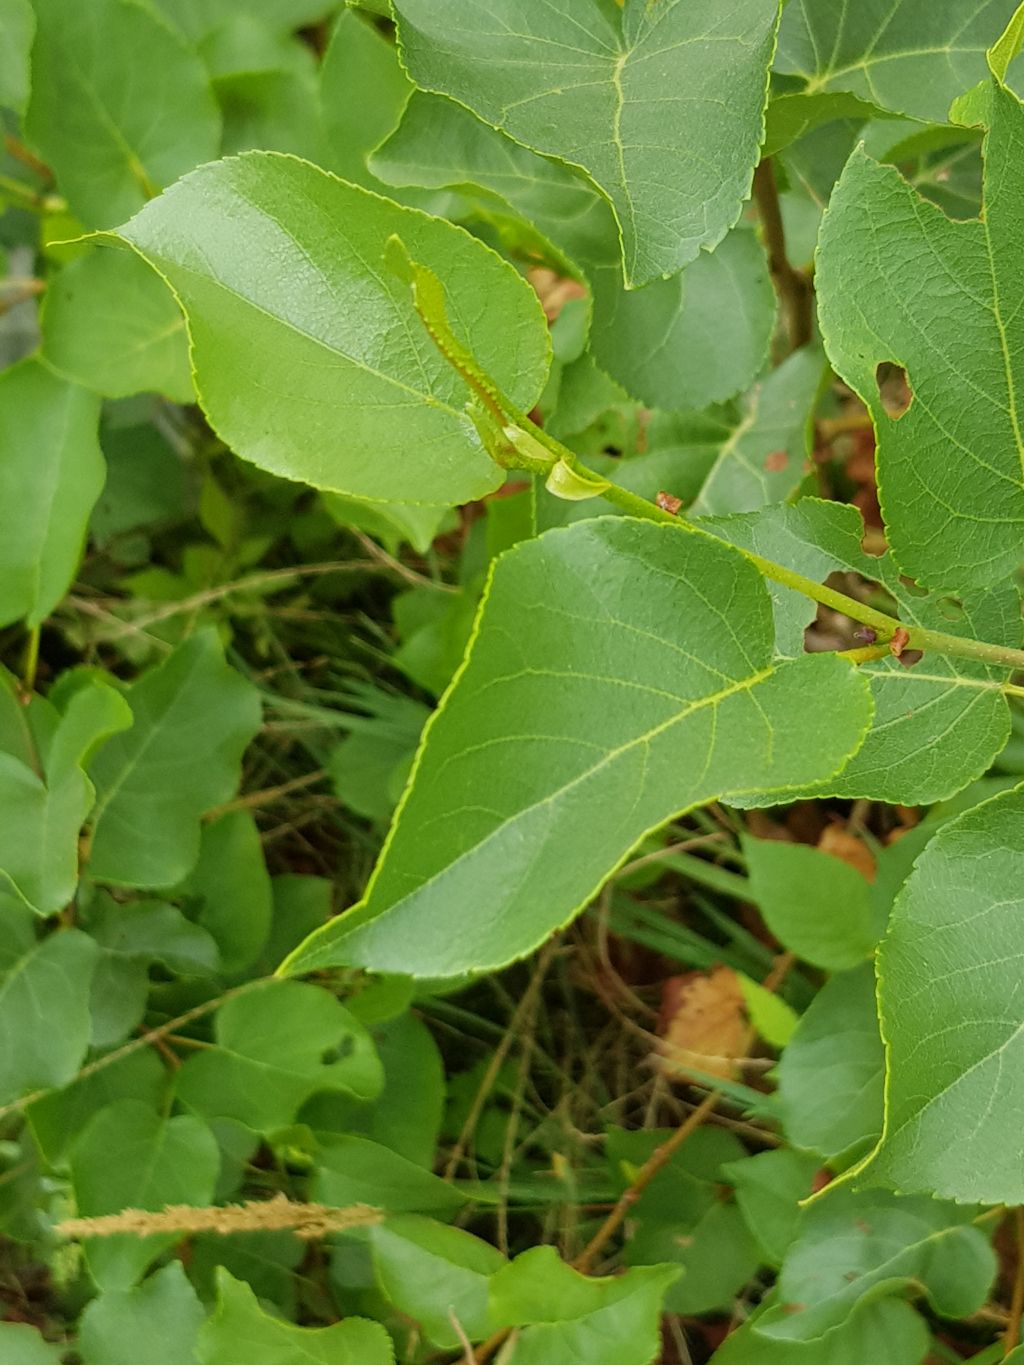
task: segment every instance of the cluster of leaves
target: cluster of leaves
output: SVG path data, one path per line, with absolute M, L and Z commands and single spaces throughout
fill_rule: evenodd
M 328 1365 L 701 1361 L 793 1365 L 1016 1359 L 1024 1297 L 1024 1202 L 1020 886 L 1024 841 L 1024 639 L 1019 588 L 1024 526 L 1024 104 L 1015 0 L 789 0 L 350 0 L 0 0 L 0 1126 L 0 1359 L 13 1365 Z M 876 441 L 877 484 L 852 472 L 863 439 Z

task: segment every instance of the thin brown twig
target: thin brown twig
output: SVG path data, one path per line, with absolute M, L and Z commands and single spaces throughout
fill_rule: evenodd
M 529 1015 L 559 940 L 551 939 L 541 953 L 530 981 L 510 1021 L 508 1028 L 494 1052 L 482 1079 L 465 1121 L 444 1169 L 443 1179 L 450 1180 L 457 1169 L 469 1140 L 478 1122 L 484 1106 L 523 1022 Z
M 258 809 L 269 805 L 294 792 L 314 785 L 327 778 L 329 774 L 326 769 L 320 769 L 309 774 L 304 774 L 276 786 L 239 796 L 208 811 L 203 818 L 207 824 L 226 814 L 242 810 Z
M 772 159 L 766 156 L 754 172 L 753 190 L 767 250 L 769 267 L 786 319 L 790 348 L 796 351 L 811 339 L 813 319 L 812 287 L 806 276 L 792 266 L 787 255 L 785 234 Z

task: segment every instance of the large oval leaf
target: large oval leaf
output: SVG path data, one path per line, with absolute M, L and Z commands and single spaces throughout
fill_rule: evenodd
M 502 558 L 492 578 L 467 661 L 427 729 L 412 780 L 363 904 L 315 934 L 291 956 L 284 969 L 295 973 L 341 962 L 418 976 L 446 977 L 496 967 L 528 952 L 577 913 L 642 836 L 682 810 L 728 793 L 785 789 L 838 769 L 861 741 L 871 713 L 867 684 L 843 661 L 828 655 L 774 663 L 771 602 L 757 570 L 725 545 L 666 526 L 611 517 L 584 522 L 519 545 Z
M 399 234 L 414 258 L 443 279 L 451 327 L 518 407 L 528 410 L 536 402 L 547 374 L 550 344 L 541 305 L 525 281 L 490 249 L 457 227 L 381 198 L 296 158 L 274 153 L 251 153 L 201 167 L 148 205 L 118 232 L 170 282 L 187 314 L 199 399 L 218 434 L 243 457 L 278 475 L 371 500 L 449 505 L 481 496 L 499 486 L 504 474 L 488 457 L 465 407 L 470 391 L 435 346 L 414 309 L 408 284 L 389 273 L 383 261 L 388 237 Z

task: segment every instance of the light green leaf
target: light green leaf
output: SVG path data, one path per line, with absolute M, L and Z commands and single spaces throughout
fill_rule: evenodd
M 867 1303 L 825 1338 L 811 1342 L 784 1341 L 765 1338 L 756 1331 L 757 1316 L 728 1337 L 712 1358 L 712 1365 L 865 1365 L 921 1365 L 930 1350 L 931 1336 L 923 1319 L 910 1305 L 900 1299 L 887 1298 Z
M 127 1208 L 159 1211 L 169 1204 L 207 1205 L 212 1200 L 220 1159 L 215 1137 L 200 1120 L 187 1114 L 164 1119 L 140 1101 L 127 1099 L 111 1105 L 96 1115 L 79 1137 L 71 1153 L 72 1184 L 79 1216 L 96 1216 L 117 1213 Z M 135 1284 L 155 1258 L 177 1240 L 174 1233 L 143 1236 L 122 1233 L 85 1240 L 85 1255 L 94 1279 L 102 1289 L 126 1290 Z
M 581 169 L 608 196 L 620 225 L 626 281 L 637 286 L 683 268 L 704 248 L 713 249 L 737 219 L 749 189 L 762 135 L 767 71 L 774 45 L 777 7 L 773 0 L 738 0 L 725 15 L 712 0 L 664 0 L 654 8 L 642 0 L 628 0 L 621 11 L 607 0 L 576 14 L 524 0 L 487 0 L 468 11 L 454 0 L 398 0 L 395 5 L 404 60 L 417 86 L 451 96 L 520 143 Z M 665 147 L 671 148 L 672 172 L 666 175 Z
M 723 446 L 691 510 L 694 515 L 730 514 L 752 511 L 767 504 L 785 500 L 795 492 L 807 476 L 813 408 L 823 375 L 823 360 L 817 350 L 807 347 L 795 352 L 757 384 L 744 401 L 743 417 Z
M 35 29 L 34 13 L 29 0 L 0 0 L 0 105 L 22 114 L 28 100 L 30 84 L 30 52 Z
M 361 1203 L 383 1207 L 392 1213 L 430 1213 L 440 1216 L 453 1213 L 467 1201 L 456 1188 L 415 1163 L 384 1146 L 360 1137 L 346 1136 L 324 1142 L 318 1153 L 316 1172 L 311 1183 L 311 1198 L 338 1207 Z
M 197 921 L 214 939 L 219 949 L 223 971 L 230 976 L 252 966 L 263 950 L 270 932 L 273 912 L 273 896 L 270 878 L 265 865 L 259 831 L 250 811 L 231 811 L 203 828 L 198 860 L 186 884 L 186 894 L 198 902 L 193 912 Z
M 868 882 L 854 867 L 811 846 L 749 837 L 743 841 L 752 893 L 771 932 L 783 945 L 804 960 L 833 972 L 853 968 L 871 955 L 880 930 L 875 925 Z
M 783 1340 L 808 1341 L 828 1336 L 864 1302 L 911 1288 L 925 1293 L 938 1315 L 954 1318 L 968 1316 L 984 1304 L 996 1272 L 996 1257 L 983 1231 L 971 1225 L 975 1210 L 918 1197 L 899 1199 L 883 1191 L 854 1192 L 840 1187 L 805 1210 L 796 1241 L 789 1248 L 778 1279 L 780 1303 L 757 1320 L 755 1334 Z
M 169 886 L 181 881 L 196 861 L 200 845 L 199 819 L 204 812 L 235 794 L 242 753 L 260 725 L 260 707 L 257 691 L 225 663 L 218 638 L 213 631 L 200 631 L 128 689 L 127 696 L 135 720 L 131 728 L 107 744 L 89 768 L 98 794 L 93 826 L 90 872 L 95 879 L 142 887 Z
M 932 3 L 928 0 L 884 0 L 874 5 L 837 6 L 832 0 L 800 0 L 784 9 L 775 64 L 776 71 L 804 78 L 807 93 L 848 92 L 883 109 L 934 122 L 944 122 L 952 100 L 987 75 L 986 49 L 997 39 L 1013 13 L 1017 0 L 960 0 L 954 5 Z
M 204 1310 L 179 1261 L 173 1261 L 135 1288 L 105 1292 L 88 1304 L 81 1318 L 78 1345 L 83 1365 L 136 1365 L 143 1359 L 147 1365 L 195 1365 L 195 1351 L 200 1327 L 205 1317 Z
M 873 119 L 880 120 L 888 116 L 874 104 L 848 93 L 815 90 L 807 93 L 783 93 L 771 99 L 766 112 L 766 132 L 762 156 L 772 156 L 826 123 L 842 120 L 860 123 Z
M 394 1354 L 388 1334 L 380 1324 L 351 1316 L 326 1328 L 303 1328 L 265 1314 L 251 1288 L 221 1269 L 218 1278 L 218 1305 L 213 1315 L 201 1329 L 197 1357 L 202 1365 L 394 1365 Z
M 1017 1157 L 1017 1134 L 1024 1111 L 1016 1078 L 1024 1019 L 1018 1000 L 1017 927 L 1022 908 L 1017 871 L 1023 851 L 1024 791 L 1018 788 L 983 803 L 944 826 L 927 845 L 898 898 L 880 954 L 880 1009 L 887 1046 L 886 1117 L 882 1139 L 865 1172 L 865 1183 L 880 1182 L 902 1190 L 925 1190 L 956 1200 L 992 1203 L 1024 1201 L 1024 1172 Z
M 9 718 L 14 724 L 0 741 L 0 882 L 25 905 L 44 917 L 61 911 L 73 897 L 79 874 L 79 833 L 94 801 L 94 788 L 85 771 L 91 757 L 102 742 L 131 724 L 131 714 L 122 697 L 100 675 L 86 675 L 63 701 L 63 713 L 50 701 L 35 697 L 27 709 L 19 703 L 7 679 L 0 677 L 0 726 Z
M 187 315 L 199 398 L 215 430 L 239 454 L 275 474 L 372 500 L 448 505 L 478 497 L 501 485 L 503 474 L 486 453 L 465 406 L 470 391 L 437 349 L 414 309 L 409 285 L 386 271 L 385 242 L 397 233 L 413 257 L 442 277 L 452 327 L 515 405 L 529 411 L 540 394 L 549 364 L 549 339 L 538 299 L 520 275 L 485 246 L 450 224 L 390 203 L 297 159 L 270 153 L 253 153 L 200 168 L 153 202 L 119 231 L 172 285 Z
M 820 1165 L 814 1156 L 785 1148 L 777 1148 L 732 1162 L 722 1167 L 722 1174 L 734 1187 L 737 1204 L 767 1263 L 774 1267 L 780 1266 L 790 1245 L 797 1234 L 801 1212 L 799 1203 L 810 1195 L 814 1176 Z
M 879 165 L 859 150 L 852 156 L 836 188 L 821 229 L 817 275 L 821 327 L 832 364 L 870 408 L 878 436 L 879 492 L 895 559 L 904 573 L 931 587 L 986 587 L 1017 568 L 1024 525 L 1024 440 L 1015 359 L 1024 345 L 1024 313 L 1015 308 L 1019 243 L 1024 227 L 1024 182 L 1010 172 L 1024 137 L 1024 109 L 1014 94 L 993 84 L 989 94 L 991 127 L 985 142 L 985 204 L 983 218 L 954 222 L 910 188 L 893 167 Z M 900 418 L 886 413 L 874 374 L 882 361 L 902 365 L 915 398 Z
M 864 743 L 841 773 L 805 793 L 921 804 L 947 798 L 983 773 L 1003 747 L 1009 734 L 1009 710 L 1001 688 L 1009 678 L 1007 669 L 931 652 L 908 668 L 891 656 L 861 665 L 875 700 L 875 721 Z M 923 594 L 907 586 L 890 557 L 870 557 L 861 550 L 862 523 L 855 508 L 805 498 L 793 507 L 771 507 L 760 513 L 703 521 L 703 526 L 732 543 L 751 549 L 822 582 L 833 570 L 847 570 L 880 582 L 896 603 L 896 613 L 905 623 L 1019 648 L 1022 630 L 1019 592 L 1011 582 L 984 591 L 959 592 L 954 599 L 942 593 Z M 803 628 L 810 620 L 807 599 L 789 588 L 773 588 L 782 653 L 799 650 Z
M 6 1322 L 0 1322 L 0 1350 L 6 1365 L 59 1365 L 62 1357 L 59 1349 L 45 1340 L 37 1329 L 27 1324 Z
M 258 1132 L 268 1133 L 289 1125 L 303 1102 L 319 1090 L 334 1090 L 365 1101 L 374 1098 L 383 1085 L 383 1071 L 370 1037 L 361 1024 L 332 994 L 318 986 L 289 982 L 271 982 L 228 999 L 216 1013 L 215 1046 L 190 1056 L 177 1074 L 176 1097 L 181 1105 L 209 1120 L 230 1118 Z
M 782 1049 L 789 1043 L 798 1024 L 799 1017 L 791 1005 L 750 977 L 738 972 L 737 981 L 751 1025 L 757 1034 L 774 1049 Z
M 158 392 L 179 403 L 190 403 L 193 397 L 184 320 L 171 292 L 145 263 L 126 251 L 98 249 L 69 263 L 48 285 L 42 314 L 43 358 L 59 374 L 104 396 L 114 399 L 145 391 Z
M 873 969 L 866 964 L 854 970 L 834 976 L 820 991 L 804 1015 L 777 1068 L 779 1109 L 785 1133 L 795 1147 L 819 1153 L 824 1160 L 840 1164 L 849 1155 L 860 1155 L 868 1144 L 873 1144 L 882 1126 L 883 1051 L 876 1018 Z
M 51 935 L 38 944 L 26 937 L 0 983 L 0 1104 L 6 1104 L 38 1089 L 64 1086 L 73 1078 L 89 1047 L 89 991 L 98 951 L 92 940 L 79 930 L 71 929 Z M 12 932 L 8 922 L 4 932 Z
M 561 1261 L 553 1246 L 537 1246 L 523 1253 L 491 1278 L 490 1309 L 495 1321 L 522 1327 L 508 1365 L 551 1365 L 554 1360 L 585 1359 L 589 1365 L 649 1365 L 656 1357 L 660 1343 L 659 1325 L 663 1295 L 680 1273 L 676 1266 L 639 1267 L 612 1278 L 587 1278 Z
M 639 839 L 678 812 L 729 792 L 785 790 L 807 774 L 835 770 L 858 745 L 869 717 L 865 685 L 842 660 L 820 656 L 773 665 L 771 608 L 760 577 L 748 563 L 709 539 L 619 517 L 583 523 L 519 544 L 494 569 L 466 664 L 426 730 L 416 769 L 362 905 L 315 934 L 288 959 L 283 970 L 303 973 L 338 961 L 430 978 L 495 967 L 525 954 L 578 912 Z
M 88 4 L 68 6 L 63 0 L 35 0 L 37 31 L 32 51 L 32 93 L 26 116 L 26 132 L 36 150 L 53 169 L 75 215 L 90 227 L 112 227 L 139 209 L 151 195 L 197 164 L 218 155 L 219 119 L 202 62 L 169 25 L 141 0 L 91 0 Z
M 392 1217 L 370 1229 L 374 1268 L 381 1289 L 400 1312 L 419 1323 L 427 1339 L 435 1346 L 457 1351 L 461 1340 L 453 1324 L 453 1319 L 471 1341 L 480 1341 L 491 1332 L 491 1320 L 488 1310 L 488 1280 L 507 1263 L 504 1256 L 492 1246 L 469 1233 L 420 1216 L 407 1214 Z
M 31 627 L 43 622 L 67 591 L 78 567 L 89 515 L 103 485 L 104 464 L 97 437 L 100 406 L 96 395 L 51 374 L 35 360 L 27 360 L 0 374 L 0 626 L 24 618 Z

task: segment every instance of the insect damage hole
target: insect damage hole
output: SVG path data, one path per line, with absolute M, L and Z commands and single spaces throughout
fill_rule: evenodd
M 913 402 L 914 394 L 905 368 L 894 361 L 883 361 L 876 366 L 875 380 L 880 400 L 884 410 L 889 417 L 896 421 L 903 417 Z

